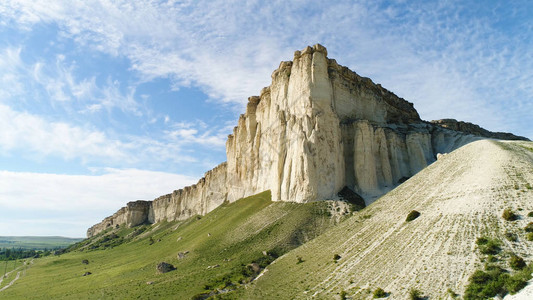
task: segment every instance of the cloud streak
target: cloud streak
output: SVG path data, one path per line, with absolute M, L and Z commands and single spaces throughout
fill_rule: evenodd
M 195 130 L 194 134 L 182 136 L 172 130 L 154 132 L 149 135 L 136 135 L 99 129 L 89 122 L 93 115 L 104 113 L 110 115 L 116 110 L 130 114 L 141 122 L 145 118 L 152 118 L 153 112 L 138 100 L 134 85 L 123 92 L 119 82 L 108 77 L 104 84 L 97 84 L 95 76 L 80 79 L 75 75 L 76 64 L 68 63 L 63 55 L 58 55 L 52 65 L 45 62 L 28 63 L 21 60 L 21 48 L 7 47 L 0 51 L 0 77 L 6 79 L 0 83 L 0 152 L 6 155 L 17 153 L 33 160 L 39 160 L 49 156 L 69 161 L 78 160 L 85 164 L 103 164 L 119 167 L 145 167 L 152 168 L 161 165 L 189 163 L 199 161 L 186 148 L 198 146 L 223 148 L 225 141 L 225 128 L 209 128 L 204 122 L 187 124 L 188 130 Z M 58 119 L 53 116 L 63 114 L 69 116 Z M 173 128 L 167 116 L 168 127 Z M 42 115 L 48 111 L 52 117 Z M 79 119 L 80 114 L 89 118 Z M 46 98 L 38 91 L 44 91 Z
M 225 140 L 222 134 L 212 135 L 210 130 L 201 132 L 191 127 L 180 133 L 167 132 L 167 137 L 160 139 L 154 139 L 150 137 L 129 135 L 118 139 L 114 139 L 104 132 L 93 129 L 76 126 L 62 122 L 52 122 L 41 117 L 29 113 L 16 111 L 5 105 L 0 104 L 0 153 L 7 155 L 15 152 L 33 159 L 48 157 L 57 157 L 67 160 L 81 160 L 84 164 L 93 163 L 120 166 L 118 167 L 141 165 L 148 168 L 154 167 L 147 162 L 164 164 L 173 163 L 188 163 L 197 162 L 197 158 L 186 153 L 184 146 L 192 144 L 202 145 L 207 147 L 224 145 Z
M 194 183 L 198 179 L 182 175 L 133 169 L 104 169 L 102 175 L 66 175 L 0 171 L 0 207 L 3 222 L 10 221 L 2 229 L 3 234 L 14 235 L 56 235 L 83 236 L 88 224 L 98 223 L 103 217 L 113 213 L 128 202 L 140 199 L 150 200 L 179 188 Z
M 490 129 L 516 130 L 524 134 L 531 134 L 520 120 L 528 117 L 523 111 L 531 108 L 533 69 L 531 54 L 532 43 L 531 20 L 526 16 L 533 8 L 527 1 L 518 1 L 514 7 L 495 7 L 477 2 L 449 1 L 437 4 L 421 1 L 411 4 L 384 1 L 290 2 L 273 1 L 268 4 L 252 2 L 200 1 L 166 2 L 140 1 L 133 3 L 126 1 L 111 2 L 103 1 L 78 2 L 74 5 L 64 6 L 44 1 L 37 5 L 32 1 L 7 2 L 3 10 L 5 16 L 25 28 L 40 22 L 59 24 L 64 34 L 74 39 L 81 45 L 114 55 L 125 56 L 130 60 L 132 70 L 137 71 L 143 80 L 164 77 L 171 78 L 176 88 L 193 85 L 201 87 L 211 98 L 238 104 L 241 109 L 248 96 L 259 93 L 260 88 L 269 84 L 268 76 L 280 60 L 289 58 L 292 51 L 317 42 L 323 43 L 330 49 L 331 55 L 363 75 L 368 76 L 416 104 L 423 117 L 430 119 L 451 116 L 480 123 Z M 517 21 L 513 27 L 506 27 L 500 23 L 511 18 Z M 504 111 L 503 107 L 519 107 Z M 440 115 L 443 110 L 448 112 L 446 116 Z

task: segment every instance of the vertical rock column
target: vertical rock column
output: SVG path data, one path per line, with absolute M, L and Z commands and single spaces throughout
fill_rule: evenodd
M 308 47 L 301 52 L 297 51 L 292 65 L 287 94 L 287 105 L 286 109 L 288 113 L 286 137 L 287 141 L 287 153 L 280 178 L 280 200 L 287 200 L 301 202 L 332 198 L 344 185 L 344 168 L 342 136 L 338 118 L 334 110 L 332 85 L 328 73 L 328 65 L 326 48 L 316 44 L 313 48 Z

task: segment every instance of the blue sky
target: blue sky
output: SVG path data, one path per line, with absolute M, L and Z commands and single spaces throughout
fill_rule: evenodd
M 197 181 L 206 171 L 225 160 L 224 144 L 248 98 L 270 84 L 270 75 L 282 60 L 291 60 L 294 51 L 319 42 L 326 46 L 330 57 L 413 103 L 423 119 L 455 118 L 475 123 L 494 131 L 508 131 L 533 139 L 533 1 L 148 1 L 52 1 L 8 0 L 0 2 L 0 235 L 43 235 L 84 236 L 86 229 L 132 200 L 151 199 Z

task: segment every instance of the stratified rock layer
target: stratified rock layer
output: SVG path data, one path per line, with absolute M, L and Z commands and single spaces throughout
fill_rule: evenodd
M 442 127 L 457 131 L 459 131 L 479 136 L 496 139 L 511 140 L 520 140 L 529 141 L 529 139 L 521 136 L 517 136 L 511 133 L 499 132 L 491 132 L 477 125 L 468 122 L 458 121 L 454 119 L 443 119 L 439 120 L 435 120 L 430 122 L 437 125 Z
M 153 223 L 162 221 L 182 220 L 198 214 L 206 214 L 226 201 L 231 202 L 270 189 L 274 201 L 305 202 L 328 199 L 338 199 L 338 193 L 346 186 L 363 197 L 369 203 L 435 161 L 437 153 L 447 153 L 482 136 L 491 136 L 479 130 L 463 130 L 450 126 L 437 125 L 421 120 L 413 105 L 382 87 L 327 58 L 327 51 L 321 44 L 295 52 L 294 61 L 282 62 L 272 75 L 272 84 L 262 90 L 260 96 L 250 97 L 244 114 L 240 116 L 238 123 L 226 143 L 227 163 L 223 163 L 207 173 L 197 184 L 160 197 L 141 208 L 130 204 L 88 230 L 88 237 L 92 236 L 110 226 L 121 224 L 132 226 L 146 222 Z

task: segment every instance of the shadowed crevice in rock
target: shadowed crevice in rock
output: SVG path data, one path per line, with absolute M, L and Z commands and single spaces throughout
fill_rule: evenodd
M 342 200 L 346 201 L 354 206 L 354 210 L 358 211 L 366 207 L 366 205 L 364 199 L 359 195 L 349 188 L 349 187 L 345 186 L 338 194 L 338 195 Z

